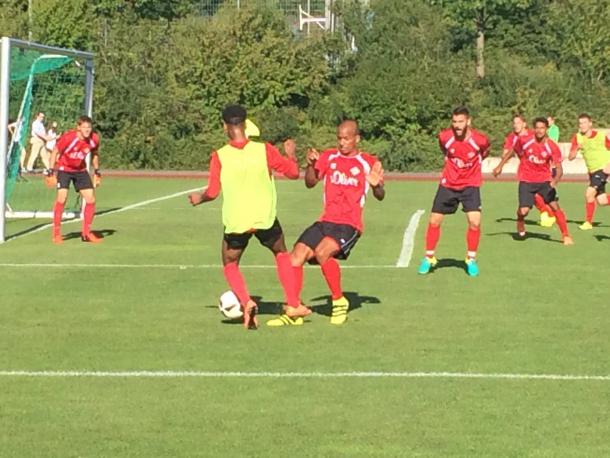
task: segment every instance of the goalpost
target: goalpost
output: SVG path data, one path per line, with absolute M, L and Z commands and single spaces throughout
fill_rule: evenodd
M 30 150 L 30 128 L 37 112 L 43 112 L 47 117 L 46 129 L 50 127 L 49 122 L 57 122 L 59 133 L 71 129 L 79 116 L 85 114 L 91 117 L 94 73 L 93 57 L 92 53 L 56 47 L 4 37 L 0 41 L 0 210 L 0 244 L 6 240 L 6 222 L 15 218 L 51 218 L 52 214 L 49 209 L 52 204 L 54 191 L 44 189 L 42 175 L 31 172 L 23 174 L 24 158 Z M 76 207 L 72 214 L 66 213 L 63 217 L 76 217 L 80 211 Z

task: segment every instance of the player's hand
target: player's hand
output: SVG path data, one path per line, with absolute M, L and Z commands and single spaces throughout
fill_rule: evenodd
M 94 171 L 93 180 L 94 188 L 100 187 L 99 186 L 101 185 L 102 177 L 100 172 L 99 171 L 99 170 Z
M 554 179 L 550 181 L 550 186 L 554 189 L 555 189 L 557 185 L 557 181 Z
M 56 174 L 49 174 L 44 177 L 44 181 L 47 188 L 51 189 L 56 188 L 57 184 L 57 179 L 55 175 Z
M 320 153 L 314 148 L 309 148 L 306 155 L 307 164 L 310 165 L 314 165 L 317 160 L 319 159 L 320 155 Z
M 188 199 L 192 206 L 194 206 L 199 205 L 202 201 L 202 199 L 203 193 L 195 192 L 188 195 Z
M 381 162 L 376 161 L 373 166 L 370 173 L 366 177 L 367 181 L 372 187 L 376 187 L 383 183 L 383 179 L 384 171 Z
M 502 168 L 498 166 L 499 167 L 494 168 L 492 172 L 492 173 L 494 177 L 498 177 L 502 172 Z
M 283 142 L 283 144 L 284 150 L 287 157 L 293 160 L 296 160 L 296 143 L 293 139 L 289 138 Z

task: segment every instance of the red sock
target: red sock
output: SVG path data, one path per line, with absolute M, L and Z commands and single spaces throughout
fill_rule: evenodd
M 334 258 L 329 258 L 325 263 L 321 265 L 322 272 L 325 279 L 331 292 L 332 299 L 335 300 L 341 298 L 343 294 L 341 287 L 341 274 L 340 267 L 338 263 Z
M 289 307 L 299 307 L 299 299 L 296 293 L 296 284 L 294 276 L 294 271 L 290 261 L 290 254 L 286 252 L 278 254 L 275 258 L 278 278 L 284 290 L 285 296 L 285 301 Z
M 562 209 L 558 209 L 555 213 L 556 218 L 556 222 L 559 227 L 562 234 L 562 236 L 567 236 L 569 235 L 568 231 L 566 218 L 565 214 Z
M 90 227 L 92 223 L 95 213 L 95 203 L 86 203 L 85 205 L 83 218 L 82 229 L 82 235 L 88 235 L 90 231 Z
M 524 216 L 522 215 L 520 210 L 517 210 L 517 229 L 518 233 L 524 233 L 525 231 L 525 227 Z
M 542 213 L 544 212 L 548 212 L 547 206 L 543 198 L 539 194 L 535 194 L 534 197 L 535 205 L 538 210 Z
M 243 306 L 250 300 L 250 297 L 246 286 L 245 281 L 236 262 L 225 264 L 224 269 L 223 269 L 226 281 L 231 289 L 236 295 Z
M 480 239 L 481 232 L 479 227 L 475 229 L 469 227 L 467 231 L 467 246 L 468 254 L 467 252 L 468 257 L 474 259 L 476 256 Z
M 65 203 L 61 203 L 56 201 L 55 203 L 53 213 L 54 211 L 53 222 L 53 229 L 54 233 L 59 233 L 64 209 L 65 205 Z
M 440 238 L 440 234 L 441 230 L 439 225 L 434 225 L 431 223 L 429 223 L 426 234 L 426 257 L 433 257 L 435 250 L 437 244 Z
M 594 201 L 592 202 L 586 202 L 586 221 L 590 223 L 592 223 L 596 207 L 596 202 Z
M 301 292 L 303 287 L 304 272 L 304 268 L 301 264 L 301 266 L 293 266 L 293 272 L 295 284 L 295 290 L 296 296 L 300 303 Z

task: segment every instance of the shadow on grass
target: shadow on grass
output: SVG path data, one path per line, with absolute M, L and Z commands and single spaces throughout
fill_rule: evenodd
M 511 237 L 513 240 L 521 242 L 525 241 L 529 239 L 537 239 L 552 243 L 562 243 L 562 241 L 551 238 L 551 234 L 541 233 L 527 232 L 525 236 L 521 236 L 517 233 L 507 231 L 505 232 L 486 233 L 485 236 L 492 236 L 505 235 Z
M 102 238 L 106 238 L 114 235 L 117 231 L 113 229 L 97 229 L 91 231 L 96 235 Z M 67 233 L 63 236 L 64 241 L 80 238 L 82 233 L 79 231 L 75 231 Z
M 604 235 L 595 235 L 594 238 L 598 240 L 597 241 L 601 242 L 606 240 L 610 240 L 610 236 Z
M 362 296 L 355 292 L 352 291 L 348 292 L 344 292 L 344 295 L 350 303 L 348 311 L 352 311 L 362 307 L 363 304 L 380 304 L 381 302 L 378 297 L 372 296 Z M 313 312 L 330 318 L 332 310 L 332 304 L 331 297 L 327 295 L 322 296 L 318 296 L 311 299 L 312 303 L 309 305 Z M 324 301 L 321 303 L 315 303 L 315 302 Z

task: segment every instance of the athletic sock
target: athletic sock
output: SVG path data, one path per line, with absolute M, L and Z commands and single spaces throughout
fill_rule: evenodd
M 596 208 L 596 202 L 594 201 L 592 202 L 586 202 L 586 221 L 592 224 L 594 216 Z
M 425 252 L 426 257 L 430 258 L 434 257 L 435 251 L 436 246 L 440 238 L 441 229 L 439 225 L 434 225 L 431 223 L 429 223 L 426 234 L 426 254 Z
M 91 225 L 95 214 L 95 203 L 86 203 L 83 212 L 82 233 L 85 236 L 89 234 Z
M 473 259 L 477 257 L 476 256 L 480 240 L 481 230 L 480 232 L 480 227 L 474 228 L 468 227 L 467 234 L 467 251 L 468 249 L 467 255 L 469 259 Z
M 332 299 L 335 300 L 341 298 L 343 294 L 341 287 L 341 274 L 340 267 L 338 263 L 334 258 L 329 258 L 325 263 L 321 265 L 322 272 L 325 279 L 331 292 Z
M 301 264 L 301 266 L 293 266 L 293 271 L 295 286 L 295 294 L 300 303 L 301 293 L 303 288 L 304 278 L 304 268 Z
M 239 300 L 242 305 L 245 305 L 250 299 L 250 297 L 246 286 L 245 281 L 236 262 L 234 262 L 225 265 L 223 269 L 225 278 L 231 290 L 235 293 Z
M 54 205 L 53 216 L 53 230 L 55 234 L 59 233 L 60 231 L 61 222 L 65 205 L 65 203 L 61 203 L 56 201 Z
M 565 214 L 562 209 L 558 209 L 555 213 L 556 218 L 556 222 L 559 227 L 563 237 L 568 236 L 569 236 L 567 225 L 567 222 Z
M 296 284 L 294 276 L 294 271 L 290 261 L 290 254 L 286 252 L 281 252 L 275 258 L 278 278 L 284 290 L 285 300 L 288 306 L 295 307 L 299 307 L 299 299 L 296 293 Z

